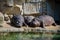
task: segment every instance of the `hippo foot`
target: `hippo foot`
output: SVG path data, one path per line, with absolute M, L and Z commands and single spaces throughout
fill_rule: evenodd
M 41 28 L 45 28 L 45 26 L 44 25 L 40 25 Z
M 30 26 L 26 25 L 27 28 Z
M 51 25 L 55 26 L 58 24 L 54 23 Z
M 45 28 L 45 26 L 44 22 L 41 22 L 41 23 L 40 27 L 43 28 Z

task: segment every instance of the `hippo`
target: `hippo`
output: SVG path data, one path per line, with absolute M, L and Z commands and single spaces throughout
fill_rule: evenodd
M 11 24 L 17 27 L 22 27 L 25 23 L 25 25 L 26 27 L 27 25 L 26 26 L 24 19 L 25 18 L 21 15 L 13 15 L 13 17 L 11 19 Z
M 43 27 L 48 26 L 52 26 L 50 25 L 56 26 L 56 24 L 53 17 L 48 15 L 40 15 L 42 16 L 38 16 L 38 21 L 41 22 L 42 26 Z
M 40 16 L 39 16 L 35 18 L 30 22 L 30 26 L 33 27 L 40 27 L 44 28 L 46 26 L 50 26 L 51 25 L 56 26 L 56 24 L 53 18 L 54 17 L 52 17 L 48 15 L 42 15 Z
M 25 23 L 29 26 L 30 26 L 30 22 L 36 17 L 33 16 L 25 16 L 24 19 L 25 19 Z

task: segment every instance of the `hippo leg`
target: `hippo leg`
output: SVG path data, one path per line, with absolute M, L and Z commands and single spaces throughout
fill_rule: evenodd
M 45 26 L 44 22 L 41 22 L 41 23 L 40 27 L 45 28 Z
M 42 23 L 42 27 L 45 28 L 45 25 L 43 21 Z
M 55 26 L 58 24 L 54 23 L 51 25 Z
M 28 25 L 24 22 L 23 24 L 28 28 Z

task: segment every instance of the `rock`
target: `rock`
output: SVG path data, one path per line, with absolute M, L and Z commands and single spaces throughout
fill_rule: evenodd
M 0 11 L 0 26 L 3 26 L 4 20 L 3 12 L 2 14 Z
M 7 21 L 9 20 L 9 18 L 7 14 L 4 14 L 4 20 Z

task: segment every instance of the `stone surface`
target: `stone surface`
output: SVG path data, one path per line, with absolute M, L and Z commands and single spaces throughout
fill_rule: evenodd
M 4 22 L 4 17 L 2 13 L 0 11 L 0 25 L 1 27 Z

